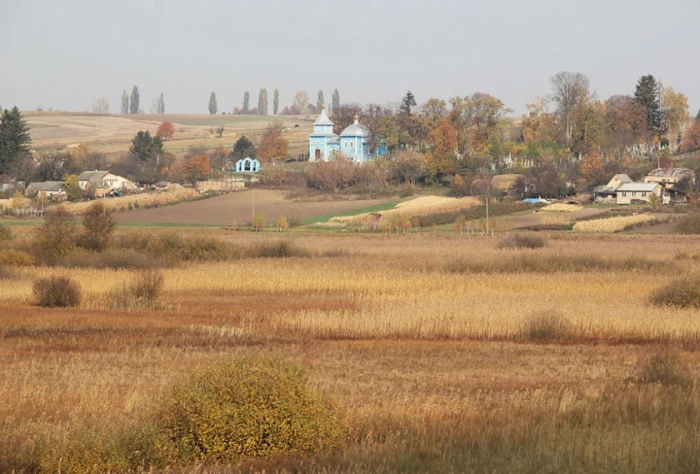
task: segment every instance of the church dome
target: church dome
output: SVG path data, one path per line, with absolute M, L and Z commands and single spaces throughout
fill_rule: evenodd
M 359 117 L 356 115 L 354 123 L 343 130 L 340 136 L 343 137 L 369 137 L 369 130 L 365 127 L 359 123 Z

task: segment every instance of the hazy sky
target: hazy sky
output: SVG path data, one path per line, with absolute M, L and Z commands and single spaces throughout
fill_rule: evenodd
M 693 116 L 700 107 L 700 0 L 438 0 L 409 2 L 396 0 L 191 0 L 61 0 L 0 0 L 0 106 L 88 111 L 97 97 L 108 97 L 112 112 L 119 112 L 121 91 L 139 85 L 142 108 L 148 113 L 152 99 L 163 91 L 167 113 L 207 113 L 210 92 L 217 93 L 219 113 L 240 105 L 246 89 L 251 92 L 251 107 L 256 106 L 259 88 L 266 87 L 270 95 L 276 87 L 281 91 L 281 107 L 290 104 L 296 90 L 306 90 L 314 103 L 318 89 L 323 89 L 328 102 L 334 87 L 339 89 L 342 102 L 397 102 L 410 88 L 420 104 L 431 97 L 445 98 L 485 91 L 499 98 L 518 115 L 524 112 L 524 105 L 535 96 L 549 93 L 548 77 L 559 71 L 582 72 L 590 77 L 593 90 L 603 99 L 615 94 L 632 94 L 638 77 L 650 73 L 688 96 Z

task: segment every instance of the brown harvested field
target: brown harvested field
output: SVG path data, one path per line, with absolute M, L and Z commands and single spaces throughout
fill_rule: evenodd
M 565 219 L 573 221 L 585 217 L 590 217 L 605 212 L 605 209 L 589 207 L 579 211 L 563 213 L 559 212 L 542 212 L 544 211 L 534 212 L 530 211 L 525 213 L 521 213 L 514 215 L 510 215 L 497 218 L 497 220 L 502 227 L 509 229 L 519 229 L 539 225 L 548 219 Z
M 153 135 L 162 121 L 171 121 L 175 127 L 175 136 L 165 143 L 165 150 L 177 154 L 181 154 L 191 147 L 203 147 L 210 150 L 219 147 L 230 148 L 240 136 L 245 135 L 256 142 L 270 122 L 281 121 L 287 129 L 287 138 L 290 143 L 290 154 L 294 156 L 308 149 L 308 135 L 312 129 L 310 117 L 250 116 L 216 115 L 177 115 L 173 114 L 159 115 L 103 115 L 51 112 L 32 112 L 24 114 L 31 130 L 32 148 L 39 152 L 50 152 L 59 149 L 72 149 L 83 143 L 93 150 L 116 156 L 127 152 L 133 137 L 139 130 L 149 130 Z M 226 127 L 223 136 L 210 138 L 210 127 Z
M 253 206 L 255 202 L 255 213 L 263 215 L 267 221 L 273 221 L 282 216 L 290 220 L 330 214 L 363 208 L 384 202 L 384 200 L 317 201 L 293 201 L 286 199 L 283 192 L 271 190 L 247 190 L 227 194 L 213 198 L 150 209 L 113 214 L 118 222 L 165 224 L 191 224 L 231 226 L 234 219 L 240 224 L 251 221 Z

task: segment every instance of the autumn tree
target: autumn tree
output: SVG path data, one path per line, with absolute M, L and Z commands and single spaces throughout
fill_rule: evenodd
M 589 98 L 589 78 L 583 74 L 579 73 L 565 72 L 558 72 L 550 78 L 550 82 L 552 90 L 552 99 L 557 107 L 557 114 L 560 119 L 560 123 L 563 129 L 564 142 L 567 146 L 571 145 L 575 125 L 573 116 L 576 109 L 585 103 Z
M 281 122 L 276 122 L 268 125 L 268 126 L 262 136 L 258 150 L 258 156 L 263 159 L 270 161 L 283 161 L 288 156 L 288 142 L 284 135 L 284 127 Z
M 417 182 L 417 181 L 424 177 L 426 172 L 426 160 L 425 155 L 411 150 L 403 150 L 397 154 L 396 158 L 392 160 L 393 170 L 396 176 L 402 181 L 414 186 Z
M 307 92 L 303 91 L 298 91 L 295 95 L 293 104 L 292 109 L 294 114 L 303 114 L 307 112 L 309 101 L 309 96 Z
M 66 193 L 69 200 L 72 201 L 77 201 L 83 198 L 84 194 L 83 190 L 79 187 L 79 180 L 77 175 L 73 174 L 66 177 L 65 180 Z
M 493 146 L 494 138 L 497 137 L 502 118 L 509 111 L 499 99 L 486 93 L 476 92 L 471 96 L 465 98 L 463 104 L 464 108 L 463 112 L 467 133 L 468 149 L 473 152 L 488 152 L 489 145 Z
M 589 153 L 580 163 L 579 170 L 582 177 L 586 179 L 591 187 L 606 183 L 610 179 L 605 169 L 600 153 L 595 152 L 593 153 Z
M 259 93 L 258 104 L 258 115 L 268 115 L 268 94 L 266 88 L 262 88 Z
M 441 125 L 429 133 L 426 140 L 430 147 L 430 151 L 426 156 L 426 170 L 428 175 L 434 178 L 444 175 L 455 173 L 458 167 L 455 152 L 457 145 L 457 138 L 455 130 L 448 121 L 444 121 Z
M 362 106 L 358 103 L 351 103 L 347 104 L 343 104 L 333 111 L 331 118 L 334 124 L 333 132 L 339 136 L 344 129 L 353 124 L 355 117 L 362 112 Z
M 66 176 L 70 174 L 79 173 L 80 169 L 76 164 L 76 160 L 71 153 L 63 152 L 45 154 L 41 156 L 37 165 L 32 174 L 32 180 L 41 182 L 46 181 L 61 181 Z
M 69 254 L 75 247 L 75 243 L 76 229 L 74 216 L 63 206 L 59 205 L 53 212 L 45 215 L 43 224 L 35 228 L 32 250 L 38 264 L 51 266 L 57 264 L 61 259 Z
M 584 155 L 594 150 L 599 150 L 604 141 L 605 135 L 605 123 L 604 106 L 600 101 L 594 100 L 588 100 L 579 106 L 573 113 L 574 125 L 571 148 L 573 152 Z
M 121 100 L 121 114 L 129 114 L 130 107 L 129 100 L 129 95 L 125 88 L 122 93 Z
M 685 131 L 681 144 L 681 151 L 685 153 L 692 152 L 700 150 L 700 120 L 696 119 Z
M 159 126 L 155 135 L 163 140 L 167 140 L 173 136 L 175 132 L 174 127 L 172 123 L 168 121 L 163 121 Z
M 319 110 L 323 107 L 325 106 L 325 101 L 324 94 L 323 90 L 319 90 L 318 93 L 316 104 L 316 106 Z
M 134 84 L 131 94 L 129 104 L 129 114 L 138 114 L 139 112 L 140 100 L 140 96 L 138 87 Z
M 109 101 L 104 97 L 100 97 L 93 103 L 92 110 L 93 114 L 108 114 L 110 106 Z
M 532 103 L 526 104 L 529 113 L 523 117 L 522 124 L 522 130 L 521 134 L 522 138 L 525 143 L 540 143 L 555 142 L 556 138 L 556 125 L 554 117 L 548 110 L 549 101 L 544 97 L 536 97 Z
M 427 128 L 429 132 L 438 127 L 448 114 L 447 105 L 443 99 L 431 98 L 422 106 L 422 116 L 426 123 Z
M 209 156 L 205 155 L 198 155 L 188 159 L 186 163 L 186 175 L 185 179 L 194 187 L 196 187 L 198 181 L 210 175 L 211 171 Z
M 273 96 L 273 115 L 278 115 L 279 109 L 279 90 L 275 88 Z
M 250 114 L 250 95 L 248 91 L 247 90 L 244 94 L 242 106 L 241 110 L 241 114 L 246 115 Z
M 89 206 L 83 217 L 83 232 L 78 239 L 80 246 L 89 250 L 100 251 L 105 250 L 116 226 L 116 222 L 112 216 L 112 210 L 107 208 L 100 199 Z
M 664 118 L 666 131 L 670 136 L 675 137 L 681 131 L 682 127 L 687 120 L 689 110 L 687 97 L 681 92 L 677 92 L 671 87 L 660 86 L 659 102 L 661 113 Z
M 209 113 L 212 115 L 216 114 L 218 109 L 217 103 L 216 94 L 215 92 L 211 92 L 210 96 L 208 110 L 209 108 Z
M 16 106 L 9 110 L 5 109 L 0 118 L 0 174 L 6 173 L 17 167 L 29 153 L 29 145 L 31 142 L 30 129 Z
M 373 154 L 377 151 L 381 137 L 380 130 L 383 118 L 390 113 L 386 108 L 378 104 L 367 104 L 363 109 L 361 113 L 362 121 L 362 125 L 368 129 L 370 133 L 369 143 L 368 144 L 370 153 Z
M 646 125 L 646 112 L 643 106 L 636 101 L 633 97 L 624 95 L 616 95 L 609 98 L 605 103 L 605 119 L 606 141 L 607 147 L 617 150 L 618 156 L 621 157 L 625 148 L 640 142 L 645 135 Z
M 332 113 L 336 113 L 335 112 L 340 106 L 340 98 L 339 89 L 335 88 L 332 95 L 331 110 Z

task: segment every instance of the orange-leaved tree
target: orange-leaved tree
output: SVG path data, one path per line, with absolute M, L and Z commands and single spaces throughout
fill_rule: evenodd
M 287 158 L 288 152 L 288 142 L 284 135 L 284 126 L 279 122 L 269 124 L 262 137 L 258 150 L 258 156 L 262 159 L 270 161 L 282 161 Z
M 441 125 L 429 133 L 427 137 L 427 142 L 431 146 L 431 150 L 426 157 L 426 170 L 431 177 L 454 173 L 458 169 L 458 165 L 455 153 L 457 145 L 457 135 L 455 130 L 446 119 Z
M 170 138 L 174 135 L 175 131 L 174 127 L 172 123 L 167 121 L 163 121 L 160 125 L 157 130 L 156 135 L 157 136 L 164 140 L 166 140 Z

